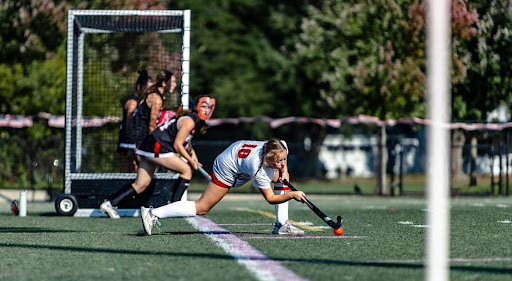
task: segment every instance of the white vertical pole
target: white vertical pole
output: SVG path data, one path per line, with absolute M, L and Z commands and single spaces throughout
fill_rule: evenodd
M 185 110 L 189 109 L 189 88 L 190 66 L 190 39 L 191 25 L 190 27 L 191 21 L 191 10 L 185 10 L 183 16 L 184 23 L 183 26 L 183 39 L 182 54 L 183 52 L 182 61 L 182 79 L 181 83 L 182 91 L 182 96 L 181 98 L 184 111 Z
M 77 66 L 77 91 L 76 100 L 77 104 L 76 113 L 76 155 L 75 153 L 76 160 L 76 164 L 75 171 L 81 173 L 82 157 L 82 145 L 83 147 L 82 138 L 82 131 L 83 109 L 83 82 L 84 76 L 83 72 L 84 44 L 84 38 L 85 34 L 82 32 L 78 35 Z
M 427 153 L 427 174 L 428 212 L 427 220 L 429 227 L 427 237 L 427 260 L 425 278 L 429 281 L 444 281 L 449 280 L 449 246 L 450 242 L 449 235 L 450 218 L 449 205 L 449 129 L 447 125 L 450 119 L 451 96 L 450 92 L 451 40 L 451 13 L 450 8 L 451 0 L 428 0 L 427 5 L 427 84 L 428 118 L 432 121 L 428 128 Z
M 20 192 L 19 199 L 19 216 L 22 217 L 26 217 L 27 215 L 27 192 L 28 191 L 24 190 Z
M 73 95 L 72 97 L 73 89 L 73 71 L 74 49 L 74 11 L 69 9 L 68 14 L 67 47 L 66 84 L 66 91 L 65 122 L 65 140 L 64 183 L 65 181 L 64 188 L 65 188 L 64 193 L 69 194 L 71 191 L 71 159 L 72 125 L 72 110 Z

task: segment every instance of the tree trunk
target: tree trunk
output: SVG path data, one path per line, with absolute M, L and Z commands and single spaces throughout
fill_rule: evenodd
M 465 137 L 464 133 L 460 130 L 454 130 L 452 136 L 452 173 L 454 176 L 458 176 L 462 171 L 463 157 L 463 148 L 465 141 Z

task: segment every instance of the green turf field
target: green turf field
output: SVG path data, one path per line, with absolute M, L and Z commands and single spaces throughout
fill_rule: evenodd
M 153 236 L 143 236 L 139 217 L 122 219 L 57 217 L 52 203 L 28 203 L 28 217 L 12 217 L 8 204 L 0 202 L 0 280 L 235 280 L 270 280 L 267 271 L 276 269 L 282 273 L 269 276 L 280 280 L 424 280 L 423 262 L 426 230 L 426 205 L 424 199 L 407 197 L 389 198 L 357 196 L 311 195 L 310 199 L 331 217 L 343 215 L 345 233 L 340 237 L 334 236 L 331 230 L 305 205 L 295 202 L 290 203 L 290 217 L 307 232 L 305 237 L 283 239 L 270 234 L 273 220 L 273 208 L 260 195 L 228 194 L 205 218 L 220 229 L 203 229 L 204 223 L 197 225 L 202 220 L 163 219 L 160 231 L 155 228 Z M 508 198 L 454 198 L 452 202 L 451 265 L 450 280 L 507 280 L 512 274 L 512 201 Z M 247 245 L 253 252 L 247 250 Z

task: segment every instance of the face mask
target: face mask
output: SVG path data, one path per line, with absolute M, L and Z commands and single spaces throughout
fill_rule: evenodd
M 197 104 L 197 108 L 198 114 L 201 119 L 206 121 L 207 120 L 211 117 L 215 108 L 215 99 L 210 97 L 204 97 L 200 98 Z

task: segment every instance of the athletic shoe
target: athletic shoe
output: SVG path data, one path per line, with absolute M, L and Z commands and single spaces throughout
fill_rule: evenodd
M 142 206 L 141 209 L 141 218 L 144 231 L 147 235 L 151 235 L 153 226 L 160 226 L 161 224 L 156 216 L 152 214 L 152 207 L 148 208 L 146 208 Z
M 275 226 L 273 232 L 272 230 L 272 234 L 285 235 L 304 235 L 304 231 L 294 226 L 288 221 L 287 220 L 285 224 L 278 223 L 280 222 L 275 223 Z
M 113 206 L 112 206 L 110 201 L 106 200 L 100 205 L 100 209 L 103 213 L 107 214 L 110 218 L 115 219 L 119 219 L 120 217 Z

